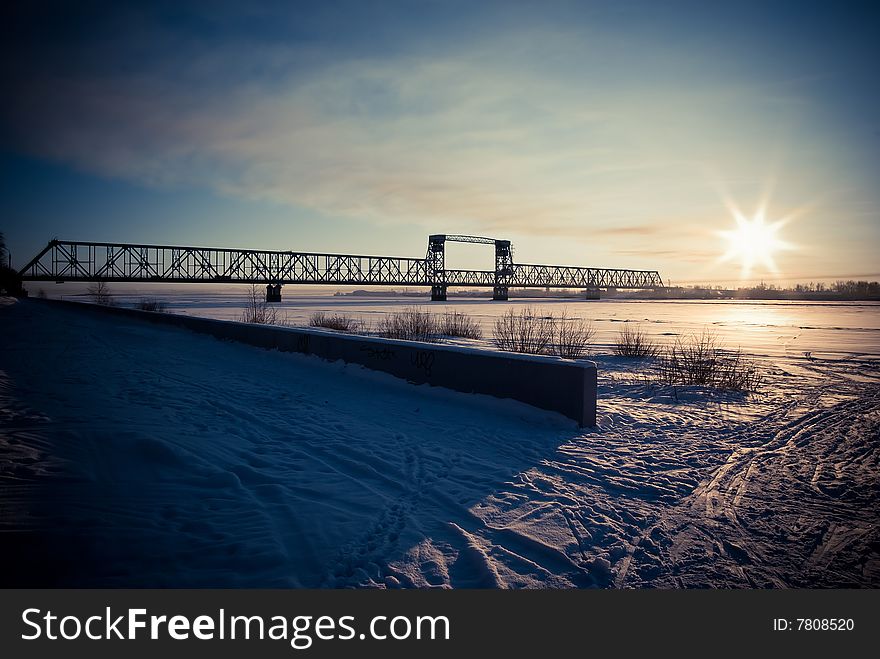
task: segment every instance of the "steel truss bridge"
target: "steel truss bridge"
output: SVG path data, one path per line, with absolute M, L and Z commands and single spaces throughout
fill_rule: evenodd
M 445 300 L 448 287 L 491 287 L 495 300 L 507 300 L 509 288 L 578 288 L 596 292 L 600 289 L 655 289 L 664 286 L 657 271 L 628 270 L 514 263 L 511 241 L 472 236 L 438 234 L 429 236 L 427 255 L 423 258 L 415 258 L 154 245 L 53 240 L 19 272 L 25 281 L 87 282 L 214 283 L 238 283 L 267 285 L 267 301 L 281 301 L 281 286 L 288 284 L 312 284 L 418 286 L 431 287 L 431 300 Z M 494 270 L 460 270 L 445 268 L 445 250 L 447 241 L 494 245 L 495 265 Z

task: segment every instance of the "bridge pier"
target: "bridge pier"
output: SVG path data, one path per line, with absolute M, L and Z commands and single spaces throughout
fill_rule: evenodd
M 508 286 L 499 286 L 495 285 L 493 289 L 493 295 L 492 299 L 496 301 L 508 301 L 509 298 L 508 293 Z
M 585 299 L 590 300 L 600 300 L 600 289 L 596 288 L 588 288 L 585 292 Z
M 431 301 L 447 301 L 447 285 L 442 285 L 436 284 L 431 286 Z
M 266 302 L 269 303 L 277 302 L 281 302 L 281 291 L 282 287 L 281 284 L 269 284 L 266 288 Z

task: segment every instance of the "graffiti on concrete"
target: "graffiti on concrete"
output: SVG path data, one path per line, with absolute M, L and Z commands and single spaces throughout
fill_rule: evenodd
M 378 348 L 371 346 L 362 346 L 360 350 L 369 354 L 372 358 L 384 361 L 387 361 L 395 358 L 395 351 L 386 347 Z
M 423 370 L 427 377 L 431 377 L 431 373 L 435 358 L 435 354 L 430 351 L 417 351 L 412 354 L 411 359 L 411 363 L 415 368 Z

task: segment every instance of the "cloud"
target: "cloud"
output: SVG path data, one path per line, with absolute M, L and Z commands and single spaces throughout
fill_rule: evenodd
M 662 233 L 666 230 L 664 226 L 652 225 L 636 225 L 630 226 L 611 227 L 593 230 L 594 235 L 609 236 L 619 236 L 623 237 L 636 236 L 650 236 Z
M 708 250 L 680 249 L 629 249 L 617 250 L 617 254 L 628 256 L 634 256 L 646 259 L 661 259 L 673 261 L 678 261 L 690 263 L 710 263 L 718 259 L 718 252 Z
M 754 96 L 745 84 L 651 80 L 645 76 L 679 69 L 676 53 L 655 50 L 645 62 L 645 45 L 556 32 L 526 31 L 461 45 L 446 53 L 403 52 L 381 57 L 320 57 L 300 46 L 232 47 L 213 52 L 169 37 L 154 48 L 175 47 L 182 52 L 174 67 L 162 56 L 159 65 L 127 72 L 76 73 L 60 77 L 37 77 L 19 86 L 13 119 L 20 148 L 88 172 L 154 186 L 201 187 L 237 197 L 269 200 L 382 225 L 411 223 L 452 231 L 628 240 L 648 239 L 665 230 L 656 218 L 676 216 L 685 207 L 707 203 L 699 176 L 707 160 L 723 159 L 731 169 L 749 166 L 752 152 L 739 133 L 761 133 L 749 118 L 786 102 Z M 619 58 L 618 80 L 608 82 L 608 55 Z

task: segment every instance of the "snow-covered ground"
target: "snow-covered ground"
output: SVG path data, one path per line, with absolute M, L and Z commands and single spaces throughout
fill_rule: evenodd
M 599 348 L 599 428 L 581 431 L 564 418 L 516 403 L 410 384 L 361 368 L 253 348 L 171 328 L 33 303 L 5 303 L 0 308 L 0 497 L 3 550 L 20 567 L 5 582 L 100 586 L 661 587 L 880 586 L 880 381 L 878 308 L 795 309 L 793 304 L 741 316 L 740 337 L 763 336 L 738 343 L 758 355 L 767 381 L 760 394 L 748 397 L 659 388 L 645 381 L 645 363 L 616 358 Z M 591 306 L 609 326 L 636 304 L 641 316 L 672 333 L 723 313 L 714 304 L 612 303 Z M 826 345 L 779 349 L 782 327 L 814 328 L 835 340 Z M 463 302 L 488 318 L 504 305 Z M 303 314 L 332 306 L 327 300 L 304 306 Z M 767 322 L 760 314 L 786 314 L 786 323 Z M 715 325 L 725 333 L 740 320 Z

